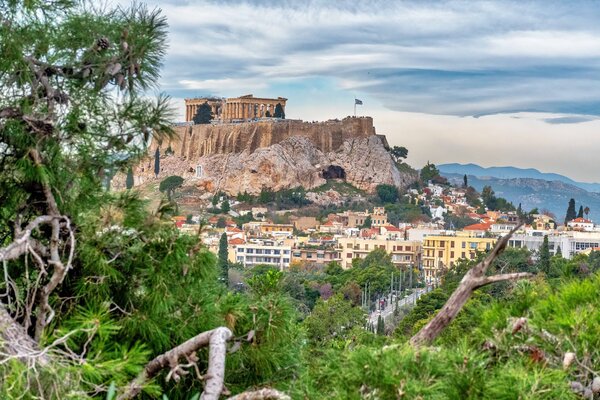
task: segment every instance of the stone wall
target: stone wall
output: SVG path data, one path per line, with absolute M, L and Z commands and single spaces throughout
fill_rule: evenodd
M 338 150 L 347 139 L 366 138 L 375 134 L 372 117 L 363 117 L 357 118 L 349 117 L 339 121 L 334 120 L 314 123 L 294 120 L 275 120 L 233 124 L 203 125 L 184 126 L 175 128 L 179 138 L 169 144 L 177 156 L 184 157 L 189 161 L 197 160 L 202 157 L 217 154 L 240 153 L 246 151 L 251 153 L 260 148 L 265 148 L 281 142 L 293 136 L 307 137 L 319 150 L 325 153 Z M 154 152 L 155 146 L 152 146 L 150 155 Z

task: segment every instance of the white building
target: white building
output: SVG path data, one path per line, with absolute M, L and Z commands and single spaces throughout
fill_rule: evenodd
M 241 263 L 246 267 L 252 267 L 256 265 L 263 264 L 274 266 L 281 270 L 288 269 L 291 261 L 291 246 L 278 244 L 272 241 L 263 241 L 255 243 L 247 243 L 242 245 L 238 245 L 235 250 L 235 261 Z
M 594 223 L 590 220 L 583 218 L 575 218 L 567 223 L 567 225 L 570 229 L 574 230 L 583 231 L 593 231 L 594 229 Z
M 579 253 L 583 252 L 588 249 L 600 247 L 600 232 L 566 232 L 559 235 L 548 235 L 549 248 L 551 254 L 555 254 L 560 246 L 562 256 L 568 259 Z M 531 235 L 525 234 L 515 234 L 510 239 L 508 245 L 510 247 L 521 248 L 525 247 L 531 251 L 538 251 L 542 245 L 544 237 L 542 234 Z

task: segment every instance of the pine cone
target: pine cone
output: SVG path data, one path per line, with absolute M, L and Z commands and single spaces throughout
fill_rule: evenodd
M 105 50 L 109 48 L 110 47 L 110 43 L 107 37 L 102 37 L 97 40 L 97 47 L 100 49 Z

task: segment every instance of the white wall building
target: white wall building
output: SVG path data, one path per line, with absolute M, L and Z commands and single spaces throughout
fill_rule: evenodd
M 281 270 L 288 269 L 291 261 L 291 246 L 279 245 L 273 242 L 265 241 L 264 242 L 254 243 L 249 243 L 237 246 L 235 250 L 236 251 L 235 258 L 236 262 L 242 263 L 246 267 L 252 267 L 256 265 L 263 264 L 275 266 Z

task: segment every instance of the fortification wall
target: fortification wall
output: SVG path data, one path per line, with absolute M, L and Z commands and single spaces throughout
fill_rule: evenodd
M 375 135 L 372 117 L 349 117 L 339 121 L 334 120 L 314 123 L 294 120 L 266 121 L 229 124 L 184 126 L 175 128 L 178 138 L 169 143 L 176 156 L 184 157 L 189 161 L 196 160 L 204 156 L 219 154 L 240 153 L 246 151 L 251 153 L 260 148 L 265 148 L 281 142 L 291 137 L 296 136 L 307 137 L 320 150 L 325 153 L 335 151 L 341 147 L 345 140 L 352 139 L 366 138 Z

